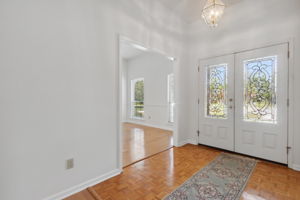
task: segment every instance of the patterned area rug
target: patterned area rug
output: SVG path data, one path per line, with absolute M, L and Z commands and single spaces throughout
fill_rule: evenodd
M 256 165 L 256 160 L 240 156 L 224 153 L 223 153 L 204 168 L 199 171 L 195 174 L 188 180 L 168 196 L 163 199 L 165 200 L 238 200 L 240 197 L 246 185 L 246 184 Z

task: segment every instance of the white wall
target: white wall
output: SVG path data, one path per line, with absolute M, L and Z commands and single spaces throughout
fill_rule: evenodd
M 250 1 L 244 0 L 240 0 L 235 4 L 226 8 L 224 16 L 218 28 L 212 29 L 206 26 L 202 20 L 201 20 L 190 25 L 189 34 L 189 47 L 190 51 L 189 58 L 189 85 L 190 91 L 189 125 L 189 131 L 191 140 L 196 141 L 197 119 L 197 74 L 196 72 L 199 59 L 214 56 L 231 53 L 264 46 L 264 45 L 275 44 L 279 42 L 287 42 L 291 38 L 294 42 L 294 57 L 292 58 L 294 63 L 294 70 L 292 80 L 296 86 L 292 92 L 294 95 L 294 103 L 291 108 L 291 111 L 294 111 L 294 138 L 289 138 L 294 144 L 293 150 L 294 154 L 293 161 L 293 167 L 300 169 L 300 126 L 299 122 L 300 104 L 299 106 L 300 91 L 297 86 L 300 85 L 300 11 L 300 0 L 289 0 L 285 1 L 279 0 L 254 0 Z M 289 123 L 293 123 L 291 118 Z
M 183 60 L 182 45 L 182 23 L 178 18 L 160 7 L 156 1 L 124 0 L 1 0 L 0 4 L 0 150 L 0 199 L 7 200 L 39 200 L 87 181 L 115 171 L 118 167 L 117 146 L 118 70 L 118 33 L 140 42 L 153 49 L 158 49 L 178 58 L 179 64 L 175 70 L 178 75 L 177 79 L 180 85 L 184 80 Z M 183 140 L 187 129 L 185 118 L 179 118 L 179 139 Z M 65 160 L 71 157 L 75 159 L 75 169 L 65 171 Z M 177 98 L 179 105 L 183 105 L 180 90 Z M 180 107 L 181 112 L 186 109 Z
M 151 126 L 163 128 L 172 130 L 172 125 L 168 121 L 168 97 L 167 78 L 169 74 L 173 73 L 173 62 L 166 57 L 160 54 L 152 52 L 147 52 L 128 60 L 124 71 L 127 71 L 127 110 L 126 121 L 134 121 L 145 124 Z M 138 78 L 144 78 L 144 120 L 133 120 L 131 117 L 130 106 L 131 98 L 131 80 Z

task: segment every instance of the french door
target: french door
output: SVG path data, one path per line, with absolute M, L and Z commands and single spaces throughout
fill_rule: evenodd
M 201 61 L 200 66 L 200 88 L 199 109 L 199 143 L 224 149 L 234 151 L 234 111 L 233 107 L 234 89 L 234 55 L 225 56 Z
M 288 74 L 288 44 L 283 44 L 270 47 L 258 49 L 230 55 L 200 61 L 199 86 L 199 143 L 257 157 L 282 163 L 287 163 L 287 124 Z

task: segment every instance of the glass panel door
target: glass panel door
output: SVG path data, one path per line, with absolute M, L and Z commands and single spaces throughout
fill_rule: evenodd
M 287 44 L 280 45 L 249 51 L 237 54 L 235 58 L 235 99 L 236 103 L 235 110 L 235 150 L 240 153 L 262 158 L 282 163 L 287 163 L 287 118 L 288 64 L 287 54 L 288 48 Z
M 233 104 L 234 88 L 234 58 L 233 54 L 228 56 L 224 56 L 200 61 L 199 86 L 199 143 L 229 150 L 234 150 L 234 130 L 233 126 L 234 120 Z
M 199 90 L 199 143 L 257 157 L 282 163 L 287 163 L 287 125 L 288 71 L 288 60 L 287 56 L 288 48 L 288 44 L 273 46 L 220 57 L 203 60 L 200 62 L 199 83 L 198 82 Z

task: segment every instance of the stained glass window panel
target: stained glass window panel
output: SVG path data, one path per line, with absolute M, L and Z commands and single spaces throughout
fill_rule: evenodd
M 218 118 L 223 118 L 223 119 L 227 118 L 227 101 L 226 103 L 227 95 L 227 67 L 228 66 L 226 64 L 210 66 L 207 69 L 207 90 L 206 115 L 207 117 Z
M 277 56 L 273 56 L 269 57 L 261 58 L 245 61 L 244 62 L 245 81 L 244 84 L 244 120 L 247 121 L 265 122 L 272 123 L 276 123 L 277 117 L 276 92 L 276 76 L 277 60 Z

